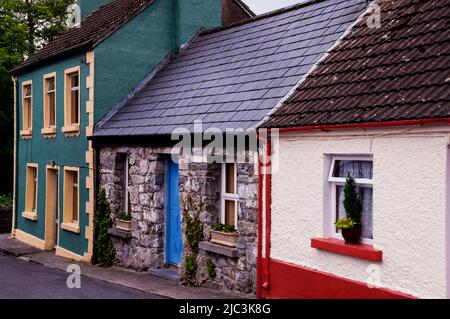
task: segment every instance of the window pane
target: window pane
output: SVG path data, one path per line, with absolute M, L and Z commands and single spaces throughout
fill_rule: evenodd
M 71 91 L 71 124 L 77 124 L 79 123 L 78 114 L 78 97 L 79 99 L 78 91 Z
M 373 189 L 369 187 L 357 187 L 358 196 L 361 201 L 363 206 L 362 217 L 362 238 L 373 239 L 373 232 L 372 209 L 372 203 Z M 344 202 L 344 186 L 336 186 L 336 221 L 340 218 L 346 217 L 346 213 L 344 207 L 343 200 Z
M 76 172 L 74 172 L 72 173 L 73 177 L 73 185 L 72 192 L 73 190 L 72 197 L 73 202 L 72 209 L 72 218 L 73 222 L 77 222 L 78 220 L 78 177 Z
M 47 88 L 48 92 L 56 90 L 55 89 L 55 82 L 54 78 L 51 78 L 47 80 Z
M 71 88 L 75 88 L 79 86 L 79 80 L 78 73 L 71 75 Z
M 227 224 L 232 225 L 236 225 L 235 222 L 235 214 L 236 202 L 234 201 L 229 200 L 225 200 L 225 219 L 224 223 Z
M 372 179 L 373 175 L 373 161 L 361 161 L 357 160 L 353 161 L 348 160 L 336 160 L 333 173 L 333 177 L 347 178 L 349 173 L 355 178 Z
M 235 164 L 231 163 L 229 164 L 227 163 L 225 168 L 226 172 L 225 174 L 226 176 L 226 185 L 225 189 L 226 193 L 233 194 L 235 193 L 235 174 L 234 170 L 235 168 Z
M 53 92 L 48 94 L 50 95 L 48 96 L 49 100 L 49 125 L 52 126 L 56 126 L 56 118 L 55 111 L 56 113 L 55 107 L 56 109 L 55 93 Z
M 31 176 L 33 180 L 32 198 L 33 200 L 31 210 L 32 212 L 36 212 L 37 200 L 37 172 L 35 168 L 32 168 L 32 172 Z
M 26 85 L 24 88 L 24 97 L 31 97 L 32 94 L 31 85 Z
M 32 126 L 32 118 L 31 111 L 32 113 L 31 106 L 31 98 L 28 98 L 24 100 L 25 108 L 24 107 L 25 115 L 25 119 L 24 128 L 26 129 L 30 129 Z

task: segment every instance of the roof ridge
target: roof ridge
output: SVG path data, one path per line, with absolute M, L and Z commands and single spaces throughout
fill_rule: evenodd
M 256 16 L 252 18 L 246 19 L 242 21 L 230 24 L 230 25 L 206 29 L 199 35 L 205 35 L 214 33 L 230 29 L 257 21 L 275 16 L 280 15 L 284 13 L 292 11 L 297 10 L 303 7 L 307 7 L 316 3 L 324 2 L 330 0 L 309 0 L 299 3 L 286 7 L 271 11 L 260 15 L 256 15 Z M 363 1 L 365 0 L 360 0 Z

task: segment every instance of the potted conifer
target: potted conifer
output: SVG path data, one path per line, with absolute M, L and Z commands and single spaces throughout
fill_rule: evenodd
M 336 223 L 336 228 L 342 230 L 342 235 L 346 243 L 350 243 L 354 244 L 359 243 L 361 238 L 362 232 L 362 226 L 361 222 L 362 212 L 363 207 L 356 190 L 356 184 L 354 178 L 349 174 L 344 187 L 344 206 L 346 214 L 346 217 L 339 219 Z
M 226 225 L 221 223 L 217 223 L 212 226 L 211 235 L 211 242 L 214 243 L 230 247 L 236 247 L 239 236 L 239 232 L 236 230 L 234 225 Z

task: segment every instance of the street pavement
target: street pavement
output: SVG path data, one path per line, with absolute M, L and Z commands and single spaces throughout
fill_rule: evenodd
M 81 276 L 81 289 L 76 288 L 72 289 L 68 288 L 66 283 L 67 279 L 70 274 L 58 269 L 50 268 L 31 262 L 24 261 L 13 257 L 0 255 L 0 299 L 44 299 L 48 298 L 53 299 L 156 299 L 161 298 L 156 295 L 125 287 L 92 278 Z

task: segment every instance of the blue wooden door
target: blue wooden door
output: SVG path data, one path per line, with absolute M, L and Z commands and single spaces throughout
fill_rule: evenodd
M 167 161 L 167 176 L 166 183 L 167 187 L 166 191 L 167 195 L 167 203 L 166 210 L 167 214 L 166 223 L 166 262 L 170 264 L 181 264 L 182 245 L 181 224 L 181 218 L 179 194 L 179 168 L 177 163 L 175 163 L 169 158 Z

